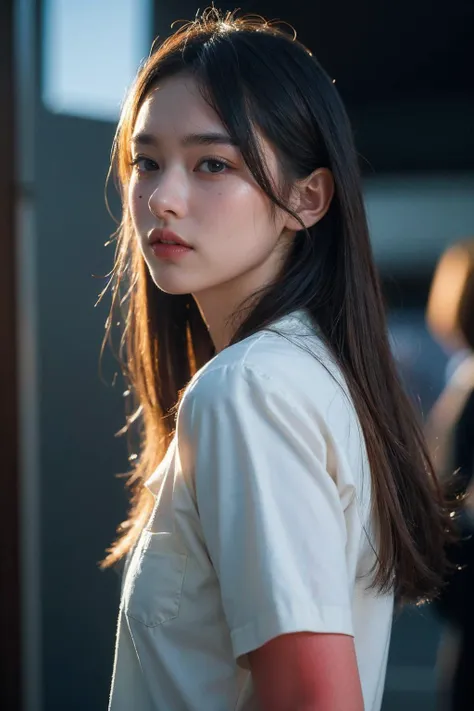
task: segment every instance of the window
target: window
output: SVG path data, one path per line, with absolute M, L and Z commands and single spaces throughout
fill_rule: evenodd
M 42 101 L 51 112 L 116 122 L 127 89 L 132 81 L 141 62 L 148 54 L 152 38 L 152 0 L 58 0 L 44 0 L 43 12 L 42 63 Z

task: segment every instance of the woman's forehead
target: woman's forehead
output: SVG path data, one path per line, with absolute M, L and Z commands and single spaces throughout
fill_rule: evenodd
M 143 132 L 156 134 L 169 132 L 183 135 L 206 132 L 227 133 L 216 111 L 205 101 L 195 80 L 187 76 L 178 76 L 166 79 L 150 90 L 139 109 L 134 128 L 134 134 Z

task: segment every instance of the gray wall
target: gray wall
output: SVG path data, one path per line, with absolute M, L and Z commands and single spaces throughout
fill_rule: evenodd
M 118 603 L 119 577 L 113 572 L 100 573 L 97 565 L 125 513 L 124 483 L 113 476 L 127 469 L 125 442 L 113 437 L 123 423 L 123 404 L 119 379 L 115 388 L 106 386 L 99 378 L 99 352 L 106 314 L 106 306 L 93 307 L 105 280 L 92 277 L 108 272 L 112 264 L 113 247 L 103 247 L 114 226 L 104 207 L 103 190 L 113 129 L 111 125 L 52 115 L 39 109 L 37 120 L 37 232 L 40 478 L 42 641 L 42 671 L 44 687 L 44 708 L 50 711 L 58 709 L 79 710 L 105 708 L 112 663 L 114 630 Z M 104 359 L 104 377 L 110 384 L 114 368 L 112 358 Z

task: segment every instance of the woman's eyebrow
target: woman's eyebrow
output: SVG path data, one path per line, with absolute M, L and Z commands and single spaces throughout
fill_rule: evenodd
M 187 147 L 197 145 L 213 145 L 218 144 L 222 145 L 237 146 L 237 142 L 225 133 L 213 132 L 207 133 L 197 133 L 189 134 L 183 137 L 180 142 L 184 147 Z M 158 147 L 160 143 L 160 140 L 152 134 L 146 133 L 139 133 L 132 136 L 132 143 L 136 145 L 144 145 Z

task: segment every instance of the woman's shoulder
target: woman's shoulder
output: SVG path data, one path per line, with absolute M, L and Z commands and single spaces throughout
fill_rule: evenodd
M 296 312 L 275 322 L 272 326 L 260 331 L 225 349 L 212 359 L 195 375 L 185 392 L 182 400 L 218 401 L 231 400 L 235 405 L 235 398 L 242 397 L 244 392 L 255 390 L 278 393 L 297 403 L 301 407 L 306 405 L 312 409 L 339 398 L 347 399 L 347 390 L 342 373 L 306 313 Z
M 269 431 L 275 436 L 275 448 L 282 434 L 298 445 L 317 453 L 330 475 L 349 491 L 363 479 L 367 484 L 364 495 L 366 501 L 370 495 L 370 482 L 368 478 L 368 464 L 360 422 L 343 376 L 334 359 L 315 329 L 303 329 L 293 320 L 286 319 L 284 323 L 274 324 L 271 330 L 263 330 L 225 349 L 196 374 L 183 395 L 178 416 L 178 426 L 183 443 L 200 437 L 201 428 L 222 428 L 238 437 L 240 431 L 263 447 L 269 447 Z

